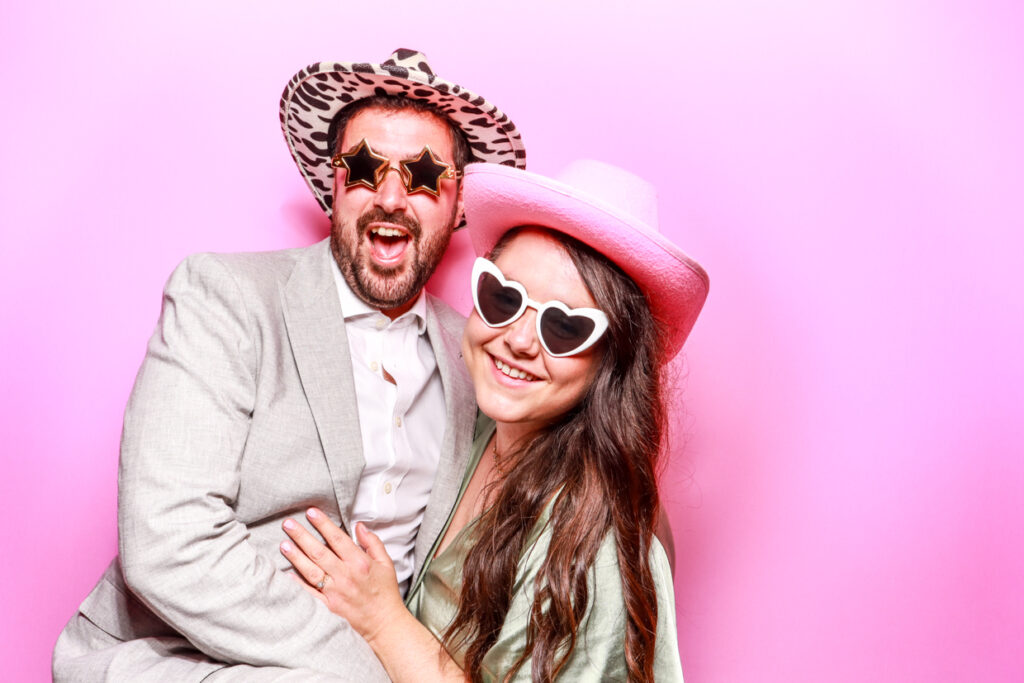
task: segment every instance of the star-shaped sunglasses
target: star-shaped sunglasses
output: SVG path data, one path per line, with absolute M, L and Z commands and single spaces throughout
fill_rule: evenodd
M 347 171 L 344 183 L 345 188 L 360 185 L 376 191 L 389 172 L 393 170 L 397 171 L 408 193 L 425 192 L 436 197 L 440 197 L 440 182 L 442 178 L 456 179 L 459 175 L 452 166 L 438 159 L 426 144 L 417 157 L 398 161 L 398 168 L 393 167 L 389 158 L 375 153 L 365 138 L 349 152 L 336 154 L 332 158 L 332 166 L 336 168 L 344 167 Z
M 541 344 L 547 353 L 554 357 L 563 357 L 580 353 L 596 343 L 608 327 L 608 318 L 604 312 L 593 308 L 571 308 L 557 300 L 540 303 L 529 298 L 524 286 L 518 282 L 507 279 L 494 263 L 484 258 L 476 258 L 472 271 L 471 284 L 475 309 L 484 323 L 493 328 L 510 325 L 522 316 L 528 307 L 536 309 L 536 332 Z

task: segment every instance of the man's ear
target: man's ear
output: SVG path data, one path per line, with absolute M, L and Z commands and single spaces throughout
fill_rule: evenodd
M 458 185 L 456 207 L 456 217 L 453 226 L 458 226 L 462 221 L 464 217 L 464 201 L 463 197 L 464 179 L 460 179 Z

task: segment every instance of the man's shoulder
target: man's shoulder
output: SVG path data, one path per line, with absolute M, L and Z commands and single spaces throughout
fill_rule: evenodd
M 311 246 L 259 252 L 200 252 L 189 255 L 176 267 L 168 282 L 168 289 L 175 289 L 178 285 L 216 291 L 223 287 L 251 292 L 275 292 L 290 279 L 300 263 L 330 256 L 326 240 Z
M 327 249 L 325 241 L 310 246 L 267 251 L 239 252 L 200 252 L 192 254 L 185 258 L 182 265 L 200 269 L 222 269 L 235 275 L 261 279 L 274 280 L 291 273 L 297 263 Z
M 307 247 L 261 252 L 216 253 L 212 252 L 195 253 L 185 258 L 172 272 L 164 288 L 165 306 L 170 302 L 202 302 L 202 306 L 226 306 L 233 309 L 244 309 L 257 318 L 268 316 L 278 318 L 284 304 L 284 292 L 289 291 L 295 281 L 302 283 L 295 294 L 300 300 L 306 298 L 310 291 L 322 287 L 324 282 L 331 282 L 325 264 L 330 258 L 329 247 L 326 241 Z

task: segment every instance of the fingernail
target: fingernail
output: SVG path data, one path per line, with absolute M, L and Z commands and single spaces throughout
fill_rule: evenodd
M 318 517 L 319 513 L 315 508 L 311 508 L 307 510 L 307 515 L 310 519 L 314 519 Z
M 284 521 L 283 527 L 288 530 L 294 530 L 297 526 L 295 522 L 289 518 Z
M 281 543 L 281 549 L 284 553 L 288 553 L 292 552 L 293 548 L 293 547 L 290 543 L 286 541 Z

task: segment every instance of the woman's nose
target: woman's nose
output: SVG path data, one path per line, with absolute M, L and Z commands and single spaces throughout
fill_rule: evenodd
M 505 342 L 512 351 L 518 355 L 527 356 L 533 356 L 539 353 L 540 345 L 536 333 L 536 312 L 528 308 L 524 314 L 510 325 L 506 327 L 504 335 Z

